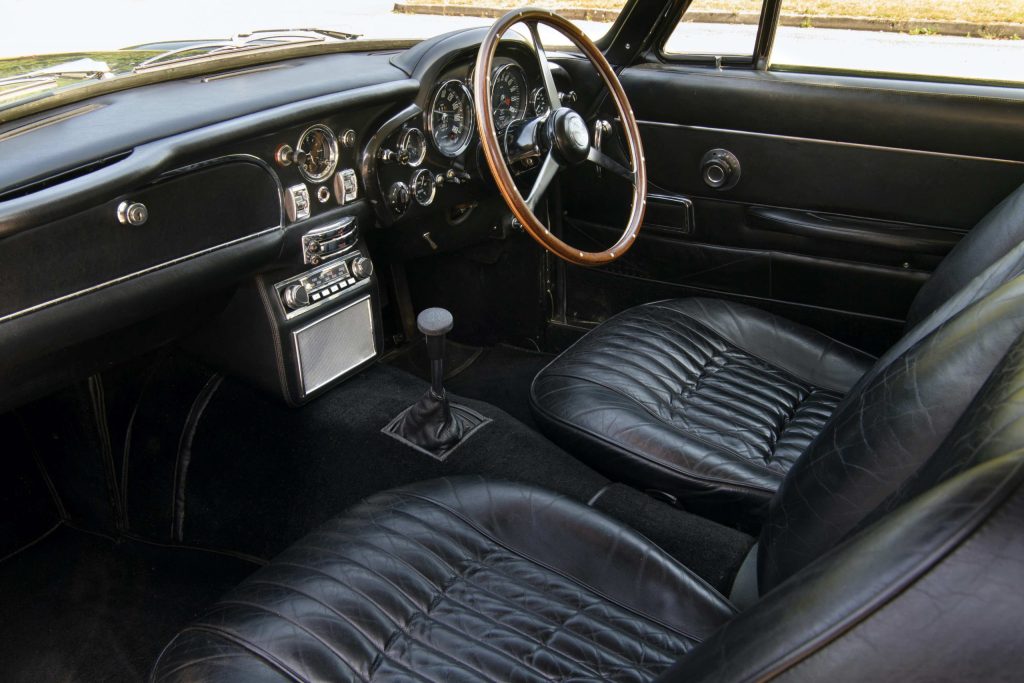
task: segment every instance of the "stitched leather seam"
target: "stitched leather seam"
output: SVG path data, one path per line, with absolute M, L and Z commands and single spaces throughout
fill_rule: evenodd
M 199 664 L 230 659 L 247 659 L 253 655 L 247 649 L 241 648 L 230 653 L 222 653 L 201 657 L 192 658 L 177 665 L 166 671 L 161 672 L 161 678 L 166 679 L 181 671 Z
M 695 637 L 633 608 L 623 605 L 617 601 L 567 575 L 562 572 L 534 559 L 519 551 L 511 548 L 492 535 L 452 509 L 431 499 L 407 492 L 400 492 L 404 496 L 410 496 L 439 508 L 464 523 L 481 536 L 514 555 L 521 557 L 571 582 L 604 598 L 610 603 L 616 605 L 629 612 L 663 626 L 683 637 L 699 642 Z M 409 567 L 412 571 L 423 576 L 419 570 L 400 557 L 369 543 L 358 537 L 346 532 L 335 531 L 330 533 L 336 533 L 390 556 Z M 419 545 L 435 556 L 455 574 L 456 570 L 448 562 L 420 543 Z M 718 593 L 696 575 L 690 574 L 690 578 L 695 580 L 710 591 Z M 422 520 L 404 512 L 411 519 L 422 523 Z M 398 508 L 392 508 L 387 511 L 391 513 L 397 512 Z M 381 526 L 384 531 L 393 532 L 390 528 Z M 432 582 L 424 576 L 425 581 Z
M 399 495 L 417 499 L 444 510 L 462 521 L 475 531 L 513 554 L 521 557 L 599 596 L 608 602 L 636 615 L 661 626 L 683 637 L 701 643 L 701 639 L 670 625 L 655 617 L 630 606 L 625 605 L 601 591 L 584 583 L 577 579 L 521 551 L 512 548 L 462 514 L 441 502 L 415 492 L 401 491 Z M 730 610 L 734 610 L 730 603 L 701 578 L 680 565 L 684 570 L 690 580 L 706 590 L 710 595 L 721 597 L 723 606 Z
M 670 652 L 647 640 L 643 634 L 638 632 L 631 633 L 605 620 L 588 613 L 587 618 L 611 632 L 615 632 L 621 637 L 629 638 L 642 643 L 644 647 L 654 650 L 672 660 L 679 656 L 679 652 Z M 632 662 L 625 655 L 616 652 L 593 640 L 589 640 L 581 634 L 567 628 L 569 620 L 561 621 L 548 618 L 544 620 L 558 631 L 568 634 L 574 639 L 606 652 L 612 659 L 616 659 L 630 666 L 636 666 L 638 662 Z M 529 583 L 516 576 L 491 565 L 481 563 L 481 567 L 492 571 L 525 589 L 534 589 L 538 597 L 547 597 L 553 601 L 557 599 L 550 594 L 536 589 Z M 523 608 L 506 597 L 489 590 L 472 581 L 465 579 L 479 590 L 517 609 Z M 560 604 L 568 610 L 573 610 L 573 616 L 581 613 L 582 609 L 569 604 L 559 599 Z M 598 603 L 592 603 L 582 608 L 593 607 Z M 533 617 L 541 617 L 534 612 Z M 532 562 L 524 557 L 523 561 Z
M 310 636 L 311 639 L 322 644 L 326 648 L 334 654 L 336 659 L 346 665 L 357 677 L 369 683 L 369 679 L 359 676 L 353 667 L 349 666 L 343 654 L 337 650 L 329 643 L 315 632 L 302 624 L 289 618 L 265 605 L 247 601 L 235 599 L 223 599 L 217 603 L 217 606 L 236 605 L 245 607 L 271 615 L 293 626 L 302 632 Z
M 277 587 L 301 595 L 326 609 L 350 625 L 360 635 L 372 644 L 375 639 L 361 629 L 345 614 L 313 595 L 291 585 L 265 579 L 254 578 L 246 581 L 245 585 L 259 584 Z M 395 637 L 404 633 L 402 625 L 385 610 L 361 591 L 355 589 L 349 584 L 325 572 L 303 565 L 299 565 L 292 563 L 280 563 L 316 572 L 336 584 L 344 586 L 361 597 L 376 608 L 386 620 L 392 623 L 394 628 L 387 641 L 391 642 Z M 408 671 L 410 675 L 425 680 L 429 680 L 414 671 L 402 662 L 387 655 L 387 643 L 383 647 L 379 646 L 379 656 L 394 662 L 402 669 Z M 369 673 L 368 680 L 372 679 L 375 668 L 371 667 Z
M 575 433 L 577 437 L 601 442 L 610 450 L 616 451 L 620 454 L 636 458 L 680 476 L 681 479 L 694 483 L 720 485 L 740 492 L 751 491 L 774 494 L 777 488 L 771 488 L 755 486 L 732 480 L 728 480 L 700 475 L 684 470 L 673 464 L 653 459 L 641 452 L 626 449 L 622 445 L 612 441 L 597 433 L 583 430 L 572 423 L 556 415 L 545 407 L 535 395 L 535 382 L 531 389 L 531 405 L 538 414 L 568 431 Z M 712 444 L 706 444 L 717 449 L 722 447 Z M 580 379 L 572 376 L 561 375 L 574 379 Z M 776 470 L 772 474 L 779 475 Z M 591 381 L 583 379 L 584 383 Z
M 780 472 L 772 469 L 752 458 L 724 445 L 712 442 L 705 438 L 679 427 L 659 416 L 634 398 L 614 387 L 592 379 L 562 372 L 551 372 L 548 376 L 557 376 L 584 382 L 598 386 L 630 401 L 656 420 L 674 431 L 694 440 L 702 443 L 714 450 L 731 455 L 740 462 L 747 464 L 777 476 Z M 673 464 L 654 460 L 645 454 L 623 448 L 618 444 L 592 432 L 580 430 L 585 434 L 615 445 L 625 452 L 635 455 L 641 458 L 664 466 L 669 469 L 690 473 Z M 734 483 L 698 475 L 693 475 L 695 479 L 727 483 Z M 572 425 L 561 417 L 554 419 Z M 771 489 L 762 489 L 767 491 Z
M 600 678 L 607 676 L 597 671 L 578 658 L 574 659 L 568 654 L 557 649 L 549 643 L 529 634 L 502 623 L 480 611 L 472 609 L 469 605 L 449 596 L 450 600 L 495 625 L 507 631 L 518 635 L 528 642 L 535 643 L 540 649 L 550 652 L 559 658 L 572 659 L 573 663 L 595 676 Z M 523 608 L 508 599 L 484 588 L 477 583 L 464 576 L 466 581 L 478 590 L 491 596 L 496 600 L 512 606 L 518 610 Z M 574 632 L 565 630 L 573 639 L 609 652 L 605 647 Z M 543 617 L 539 613 L 534 613 L 530 616 L 538 617 L 554 626 L 552 634 L 559 632 L 564 629 L 565 623 L 557 623 Z M 638 668 L 636 662 L 632 662 L 621 655 L 616 655 L 617 658 L 626 663 L 632 668 Z M 484 568 L 490 568 L 485 565 L 480 566 Z M 530 668 L 537 669 L 532 664 Z
M 902 575 L 885 594 L 872 596 L 869 600 L 830 628 L 830 632 L 819 636 L 805 647 L 785 654 L 761 668 L 757 675 L 760 680 L 777 677 L 809 658 L 823 651 L 835 641 L 888 606 L 925 577 L 930 570 L 954 553 L 990 520 L 1013 492 L 1022 486 L 1016 480 L 1024 468 L 1024 460 L 1020 460 L 1005 477 L 1002 483 L 977 505 L 976 511 L 961 521 L 956 530 L 950 533 L 945 541 L 919 562 L 912 576 Z
M 368 520 L 388 533 L 399 534 L 407 540 L 414 543 L 428 553 L 435 557 L 446 566 L 453 575 L 460 576 L 459 570 L 446 559 L 442 557 L 436 552 L 410 536 L 406 533 L 382 525 L 375 520 Z M 403 564 L 413 572 L 420 575 L 428 583 L 434 582 L 423 574 L 419 569 L 410 564 L 403 558 L 351 534 L 339 531 L 331 531 L 330 533 L 337 533 L 390 557 Z M 429 525 L 421 519 L 416 517 L 397 508 L 392 508 L 387 511 L 391 514 L 402 514 L 413 521 L 427 526 L 429 531 L 436 531 L 436 527 Z M 530 558 L 497 542 L 490 535 L 482 534 L 486 540 L 490 540 L 509 552 L 532 562 Z M 612 630 L 619 630 L 614 625 L 595 618 L 597 622 Z M 515 578 L 504 572 L 500 572 L 496 567 L 491 569 L 511 579 Z M 601 646 L 591 641 L 584 641 L 590 644 L 605 649 Z M 476 526 L 469 524 L 472 531 L 478 531 Z M 518 609 L 521 607 L 512 602 L 508 603 Z M 559 623 L 548 620 L 552 625 L 557 627 Z M 695 640 L 691 635 L 679 633 L 684 636 Z M 501 598 L 497 594 L 491 593 L 495 598 Z M 462 549 L 469 553 L 469 548 L 463 547 Z M 563 576 L 561 573 L 553 570 L 558 576 Z M 542 596 L 552 597 L 547 594 L 541 592 Z M 461 521 L 465 521 L 461 516 L 456 517 Z M 642 615 L 634 610 L 630 610 L 635 614 Z M 582 585 L 578 582 L 574 582 L 577 586 Z M 452 514 L 447 508 L 442 508 Z
M 220 627 L 210 624 L 194 624 L 185 628 L 179 633 L 179 637 L 183 634 L 190 631 L 199 631 L 214 635 L 230 642 L 242 648 L 249 653 L 264 661 L 272 667 L 298 683 L 308 683 L 308 680 L 275 656 L 253 643 L 248 639 Z
M 702 321 L 691 314 L 686 312 L 656 304 L 645 305 L 649 307 L 669 311 L 681 316 L 685 317 L 721 338 L 732 346 L 769 365 L 787 373 L 793 377 L 813 387 L 825 388 L 837 392 L 847 393 L 849 388 L 826 386 L 816 381 L 800 376 L 797 372 L 765 359 L 755 352 L 751 351 L 738 343 L 715 330 L 709 323 Z M 825 336 L 831 342 L 835 341 Z

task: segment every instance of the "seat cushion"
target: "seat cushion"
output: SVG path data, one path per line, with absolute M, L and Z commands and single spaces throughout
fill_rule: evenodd
M 152 678 L 157 681 L 488 680 L 650 680 L 736 613 L 726 600 L 645 538 L 587 506 L 539 489 L 472 479 L 438 480 L 377 495 L 304 539 L 235 589 L 170 643 L 157 661 Z
M 717 518 L 758 517 L 790 467 L 820 431 L 845 394 L 870 367 L 874 358 L 810 329 L 749 306 L 721 300 L 695 298 L 658 302 L 633 308 L 599 326 L 543 369 L 533 383 L 531 397 L 539 421 L 554 439 L 600 471 L 646 489 L 661 491 L 684 500 L 688 507 Z

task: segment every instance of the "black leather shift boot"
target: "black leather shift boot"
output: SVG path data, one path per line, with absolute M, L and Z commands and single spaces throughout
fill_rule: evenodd
M 416 403 L 401 413 L 384 428 L 383 432 L 439 460 L 443 460 L 461 443 L 475 431 L 491 420 L 466 407 L 449 402 L 446 395 L 439 397 L 432 389 L 428 389 Z

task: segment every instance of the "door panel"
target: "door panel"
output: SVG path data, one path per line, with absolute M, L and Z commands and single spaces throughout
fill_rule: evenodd
M 595 323 L 622 309 L 658 297 L 698 295 L 731 297 L 781 313 L 869 351 L 882 352 L 901 334 L 904 316 L 917 291 L 944 256 L 985 213 L 1024 181 L 1024 90 L 844 77 L 715 70 L 661 65 L 645 65 L 625 69 L 620 76 L 641 126 L 652 198 L 640 239 L 628 255 L 612 266 L 589 271 L 569 266 L 562 269 L 561 313 L 569 323 Z M 630 198 L 618 179 L 599 176 L 592 168 L 579 168 L 565 180 L 566 239 L 585 248 L 606 247 L 621 230 Z M 741 162 L 740 182 L 725 191 L 709 188 L 701 177 L 701 161 L 709 149 L 729 149 Z

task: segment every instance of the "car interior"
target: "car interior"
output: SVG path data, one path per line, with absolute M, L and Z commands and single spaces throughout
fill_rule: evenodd
M 780 3 L 768 0 L 751 64 L 675 60 L 661 48 L 690 2 L 629 1 L 606 36 L 595 42 L 557 12 L 529 8 L 415 43 L 345 43 L 323 51 L 183 66 L 170 77 L 50 106 L 44 100 L 0 113 L 0 438 L 6 475 L 0 481 L 0 669 L 13 681 L 468 681 L 1013 680 L 1024 661 L 1024 87 L 990 83 L 764 68 Z M 540 39 L 539 26 L 564 36 L 564 45 Z

